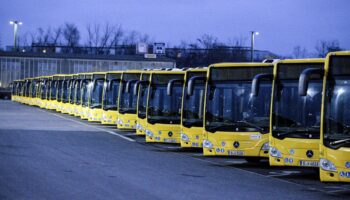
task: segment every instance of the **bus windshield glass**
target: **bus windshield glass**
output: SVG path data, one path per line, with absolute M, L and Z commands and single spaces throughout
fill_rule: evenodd
M 208 91 L 206 104 L 205 129 L 210 132 L 222 131 L 235 132 L 254 132 L 269 133 L 269 118 L 272 81 L 262 80 L 260 84 L 259 95 L 255 97 L 251 94 L 252 80 L 257 74 L 264 73 L 272 74 L 272 67 L 226 67 L 224 68 L 212 68 L 210 74 L 207 91 Z
M 97 80 L 95 84 L 92 89 L 91 96 L 91 102 L 90 107 L 93 108 L 102 108 L 102 94 L 103 90 L 104 80 Z
M 62 101 L 63 103 L 67 103 L 68 101 L 68 94 L 69 80 L 64 80 L 66 81 L 63 81 L 62 97 Z
M 82 93 L 81 89 L 82 90 L 80 86 L 81 82 L 81 80 L 77 80 L 79 81 L 76 81 L 75 86 L 75 94 L 74 99 L 76 100 L 74 100 L 76 105 L 80 105 L 81 103 L 81 97 L 82 99 L 81 95 Z
M 299 96 L 298 91 L 299 77 L 303 70 L 310 68 L 318 68 L 322 69 L 324 64 L 322 63 L 302 63 L 294 64 L 282 63 L 278 65 L 276 80 L 274 84 L 273 104 L 272 121 L 272 128 L 273 126 L 272 135 L 276 138 L 282 139 L 285 138 L 300 138 L 319 139 L 320 131 L 320 118 L 322 94 L 322 77 L 319 75 L 312 75 L 311 79 L 308 85 L 307 96 Z
M 84 81 L 81 89 L 82 91 L 82 105 L 83 107 L 87 107 L 89 102 L 88 103 L 89 98 L 89 94 L 91 86 L 91 81 L 89 80 L 85 81 Z
M 205 81 L 196 81 L 193 92 L 192 96 L 188 96 L 186 91 L 187 91 L 188 80 L 192 77 L 195 76 L 206 76 L 206 72 L 188 72 L 187 75 L 187 80 L 186 84 L 183 103 L 183 114 L 182 125 L 186 127 L 203 127 L 203 117 L 204 101 L 204 97 Z
M 47 85 L 47 80 L 43 80 L 40 85 L 41 89 L 40 91 L 40 95 L 41 99 L 46 99 L 46 91 L 47 87 L 46 83 Z
M 350 147 L 350 80 L 350 56 L 334 56 L 331 57 L 329 70 L 327 78 L 325 102 L 324 127 L 324 145 L 331 148 Z
M 50 100 L 56 100 L 56 88 L 57 90 L 56 86 L 57 80 L 53 80 L 55 81 L 51 81 L 51 87 L 50 91 L 51 89 Z
M 57 92 L 57 101 L 60 102 L 61 102 L 62 96 L 62 92 L 63 80 L 59 80 L 57 84 L 57 90 L 56 88 Z
M 118 97 L 119 93 L 120 82 L 118 79 L 117 81 L 113 81 L 109 84 L 111 84 L 110 88 L 106 87 L 108 86 L 108 83 L 105 87 L 105 95 L 104 99 L 103 108 L 105 110 L 116 110 L 118 109 L 117 104 Z
M 180 124 L 181 114 L 181 107 L 183 83 L 175 83 L 172 92 L 172 96 L 167 96 L 167 84 L 170 80 L 174 79 L 178 79 L 183 80 L 185 76 L 181 75 L 171 75 L 167 74 L 161 75 L 156 75 L 152 75 L 152 80 L 148 105 L 148 110 L 147 121 L 152 124 L 156 123 L 171 124 Z
M 132 89 L 133 89 L 136 82 L 137 81 L 140 79 L 140 74 L 138 73 L 135 73 L 131 74 L 123 74 L 123 79 L 121 84 L 122 90 L 120 96 L 119 109 L 119 113 L 125 114 L 124 113 L 136 114 L 136 108 L 137 100 L 137 96 L 133 95 Z M 126 93 L 126 86 L 128 81 L 131 81 L 130 88 L 128 89 L 130 89 L 128 93 Z
M 140 84 L 139 89 L 138 107 L 138 117 L 142 119 L 144 119 L 146 117 L 146 113 L 147 101 L 149 90 L 149 84 Z M 149 75 L 147 74 L 143 74 L 142 76 L 142 80 L 144 80 L 148 81 L 149 79 Z

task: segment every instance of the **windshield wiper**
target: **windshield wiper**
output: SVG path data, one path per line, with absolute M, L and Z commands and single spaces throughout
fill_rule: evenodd
M 118 107 L 115 105 L 107 105 L 106 107 L 105 105 L 105 110 L 117 109 Z
M 283 137 L 296 133 L 305 133 L 305 134 L 310 132 L 315 133 L 320 132 L 319 127 L 305 128 L 296 127 L 292 128 L 288 127 L 286 131 L 280 129 L 276 129 L 272 131 L 277 132 L 279 133 L 275 134 L 279 137 Z
M 237 121 L 237 123 L 242 123 L 251 127 L 256 128 L 259 132 L 263 134 L 266 133 L 263 127 L 257 125 L 252 123 L 245 120 L 241 120 L 243 121 Z
M 188 128 L 189 128 L 195 125 L 198 126 L 202 126 L 203 122 L 202 120 L 194 120 L 192 121 L 183 121 L 183 126 L 187 127 Z
M 101 108 L 102 106 L 102 104 L 100 103 L 95 103 L 97 104 L 93 104 L 89 107 L 92 108 Z
M 348 139 L 343 139 L 331 142 L 329 143 L 332 145 L 338 145 L 348 143 L 350 143 L 350 138 L 346 138 Z
M 236 126 L 236 124 L 234 123 L 230 123 L 232 124 L 221 124 L 209 126 L 207 126 L 206 130 L 210 132 L 214 133 L 220 129 L 223 128 L 232 128 L 230 127 L 235 128 Z

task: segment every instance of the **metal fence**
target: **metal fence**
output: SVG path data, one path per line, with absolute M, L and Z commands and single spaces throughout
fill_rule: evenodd
M 148 59 L 142 55 L 124 56 L 103 56 L 93 55 L 71 55 L 53 54 L 54 55 L 41 54 L 8 52 L 0 52 L 0 88 L 6 88 L 14 80 L 32 77 L 57 74 L 67 74 L 85 72 L 93 72 L 108 71 L 134 69 L 155 68 L 172 68 L 176 66 L 176 61 L 163 57 Z

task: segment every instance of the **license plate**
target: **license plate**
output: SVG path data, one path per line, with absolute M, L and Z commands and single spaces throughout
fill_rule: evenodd
M 169 139 L 166 138 L 165 137 L 164 142 L 171 143 L 176 143 L 176 139 Z
M 319 162 L 317 161 L 304 161 L 302 160 L 298 163 L 300 163 L 300 166 L 314 167 L 318 167 L 319 166 Z
M 129 127 L 129 124 L 125 124 L 125 127 Z
M 230 150 L 228 151 L 228 155 L 239 156 L 244 156 L 244 151 Z

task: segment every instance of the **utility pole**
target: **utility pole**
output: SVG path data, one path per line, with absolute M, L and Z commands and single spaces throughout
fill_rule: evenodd
M 255 61 L 254 60 L 254 45 L 255 35 L 259 35 L 259 32 L 255 31 L 251 31 L 251 62 Z
M 17 20 L 13 20 L 15 21 L 10 21 L 10 25 L 14 26 L 13 27 L 14 35 L 14 49 L 12 50 L 16 51 L 17 49 L 17 36 L 18 26 L 23 24 L 21 23 L 23 22 L 21 22 Z

